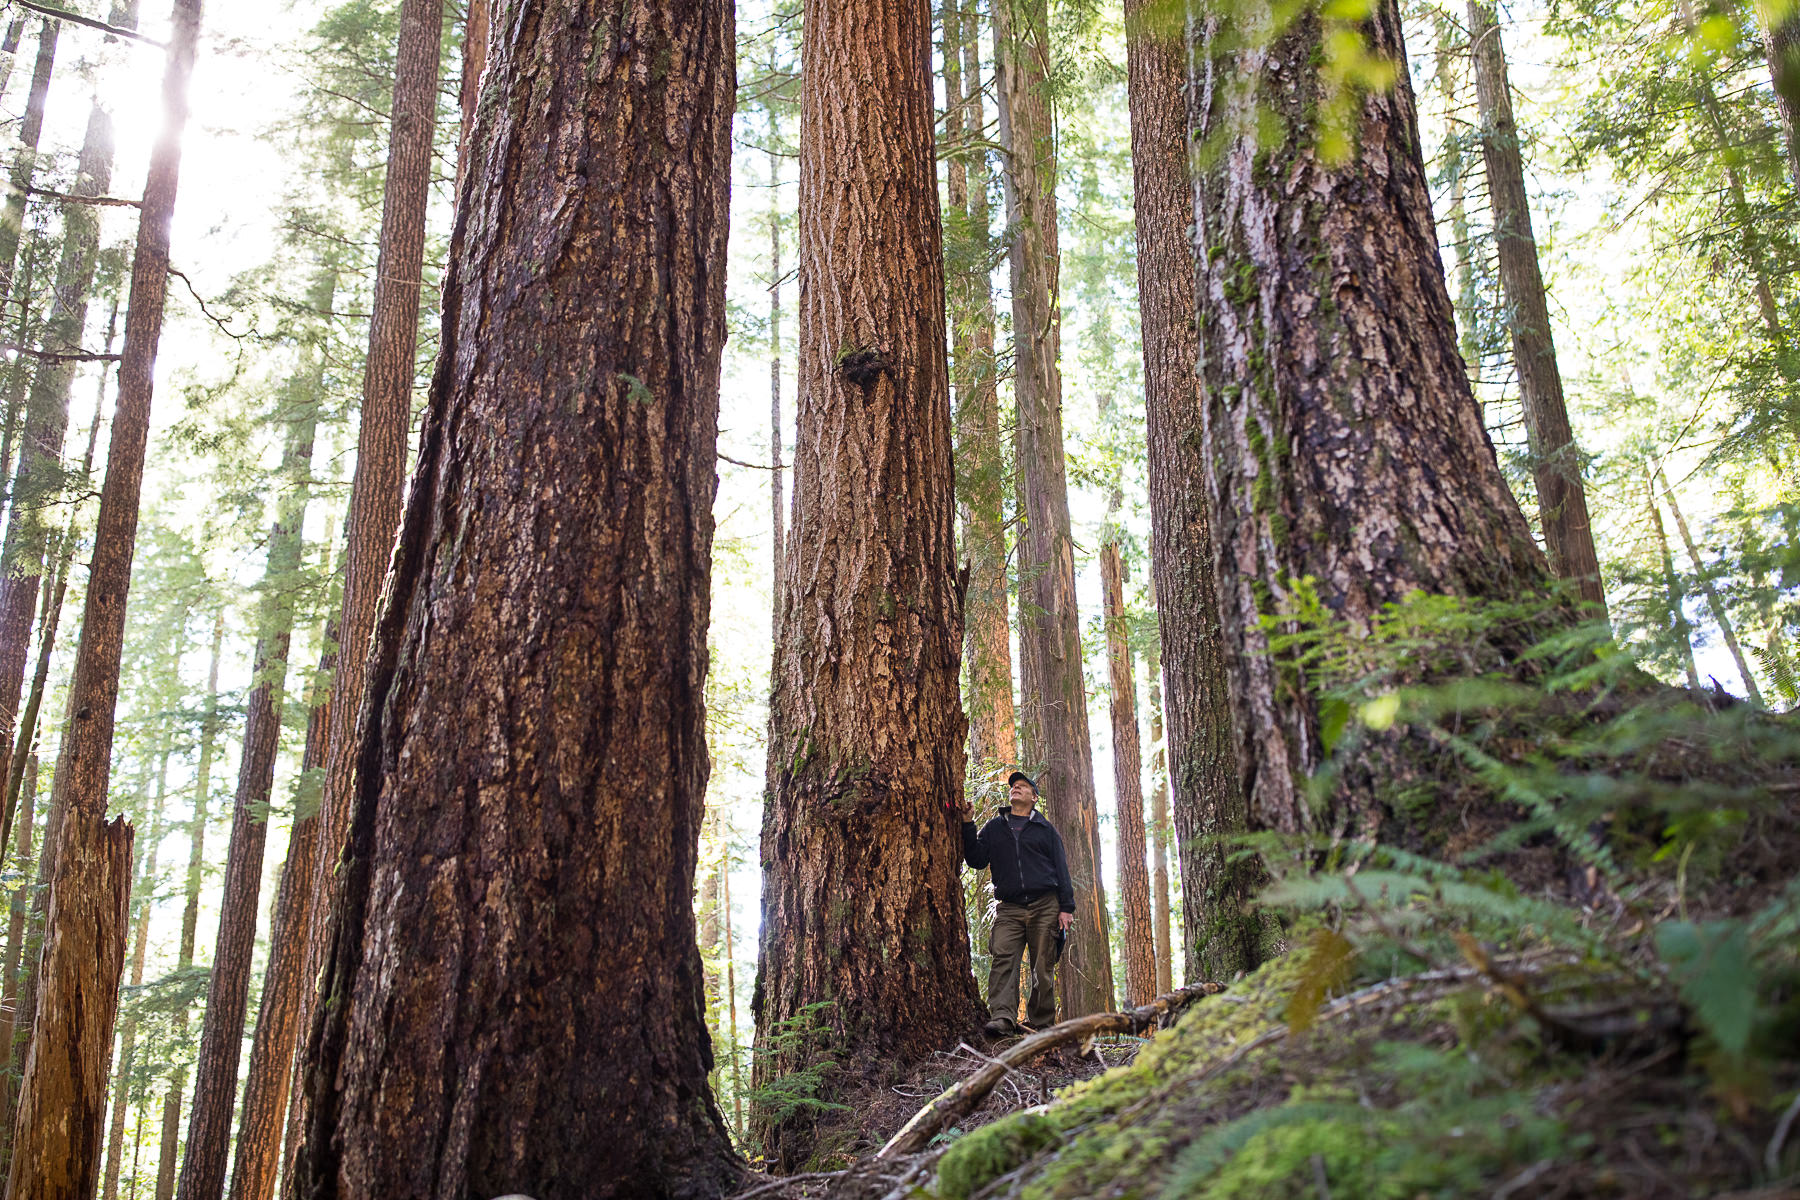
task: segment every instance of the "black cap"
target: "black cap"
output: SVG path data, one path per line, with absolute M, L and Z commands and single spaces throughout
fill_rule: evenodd
M 1038 787 L 1035 781 L 1029 776 L 1021 771 L 1014 771 L 1008 778 L 1007 782 L 1009 787 L 1013 784 L 1019 781 L 1025 781 L 1032 789 L 1035 795 L 1038 791 Z

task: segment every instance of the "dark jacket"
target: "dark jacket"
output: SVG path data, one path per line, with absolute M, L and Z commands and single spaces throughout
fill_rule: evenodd
M 1058 893 L 1061 912 L 1075 912 L 1073 889 L 1062 840 L 1054 827 L 1034 809 L 1025 827 L 1015 836 L 1006 818 L 1007 809 L 1003 809 L 979 831 L 972 820 L 961 824 L 965 862 L 973 869 L 991 866 L 995 895 L 1003 902 L 1025 904 L 1050 891 Z

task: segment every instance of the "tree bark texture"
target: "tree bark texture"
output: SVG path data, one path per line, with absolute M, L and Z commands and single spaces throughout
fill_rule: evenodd
M 1166 727 L 1166 769 L 1182 883 L 1185 979 L 1227 980 L 1261 962 L 1260 925 L 1243 912 L 1261 879 L 1253 862 L 1232 862 L 1223 840 L 1247 831 L 1250 819 L 1237 769 L 1219 608 L 1218 575 L 1206 487 L 1194 265 L 1188 231 L 1194 218 L 1183 89 L 1186 57 L 1179 27 L 1167 26 L 1168 10 L 1148 0 L 1131 0 L 1127 8 L 1127 57 L 1141 322 L 1145 377 L 1148 478 L 1152 520 L 1152 573 L 1157 602 Z
M 772 640 L 778 645 L 780 633 L 781 602 L 786 541 L 781 389 L 781 256 L 779 192 L 779 158 L 774 150 L 776 135 L 774 116 L 771 107 L 770 150 L 768 157 L 771 206 L 769 216 L 770 253 L 769 314 L 771 418 L 770 429 L 772 564 L 772 593 L 775 599 L 771 609 Z
M 1316 699 L 1296 667 L 1271 652 L 1262 620 L 1289 613 L 1296 581 L 1310 579 L 1320 601 L 1341 619 L 1358 625 L 1413 591 L 1517 600 L 1549 584 L 1549 568 L 1504 482 L 1458 353 L 1421 157 L 1411 87 L 1403 68 L 1393 87 L 1352 98 L 1353 153 L 1335 162 L 1318 145 L 1319 105 L 1326 85 L 1313 64 L 1329 20 L 1306 11 L 1276 32 L 1269 3 L 1206 4 L 1192 17 L 1189 100 L 1194 143 L 1209 148 L 1196 179 L 1194 218 L 1207 482 L 1239 773 L 1254 825 L 1274 830 L 1347 829 L 1370 835 L 1386 816 L 1380 791 L 1391 782 L 1393 738 L 1372 738 L 1338 776 L 1334 792 L 1316 807 L 1306 798 L 1309 778 L 1325 759 Z M 1383 0 L 1357 29 L 1372 53 L 1405 63 L 1398 6 Z M 1257 133 L 1281 121 L 1278 142 Z M 1171 740 L 1182 737 L 1171 705 Z
M 957 442 L 957 493 L 961 518 L 963 554 L 970 574 L 965 603 L 967 684 L 970 762 L 1009 767 L 1018 760 L 1011 649 L 1005 516 L 1008 475 L 999 425 L 997 372 L 994 351 L 994 312 L 988 256 L 990 251 L 989 172 L 981 72 L 978 6 L 951 0 L 944 5 L 943 63 L 948 103 L 945 136 L 956 149 L 947 163 L 950 247 L 947 283 L 950 305 L 951 355 Z
M 329 709 L 332 722 L 328 740 L 306 978 L 316 979 L 332 937 L 330 895 L 345 842 L 356 779 L 357 734 L 369 640 L 401 513 L 417 343 L 417 331 L 442 38 L 442 0 L 402 0 L 382 221 L 344 558 L 343 595 L 338 624 L 342 641 Z M 317 996 L 306 994 L 302 1028 L 311 1028 Z
M 1171 908 L 1171 882 L 1169 868 L 1170 817 L 1162 700 L 1160 654 L 1153 648 L 1149 663 L 1150 736 L 1154 749 L 1151 771 L 1152 793 L 1150 830 L 1152 858 L 1152 895 L 1158 996 L 1169 992 L 1173 987 Z
M 61 824 L 55 873 L 51 874 L 46 940 L 38 987 L 38 1000 L 14 1124 L 6 1196 L 19 1200 L 89 1200 L 98 1180 L 120 974 L 124 965 L 132 864 L 132 827 L 122 816 L 109 822 L 70 810 Z
M 1758 9 L 1762 24 L 1766 52 L 1790 170 L 1796 189 L 1800 191 L 1800 7 L 1789 0 L 1759 0 Z
M 1101 850 L 1078 613 L 1062 428 L 1055 143 L 1047 70 L 1050 57 L 1049 15 L 1046 0 L 1000 0 L 992 8 L 1002 141 L 1007 150 L 1006 201 L 1013 240 L 1010 250 L 1014 337 L 1017 469 L 1023 530 L 1017 546 L 1020 584 L 1021 758 L 1038 779 L 1046 812 L 1061 832 L 1075 889 L 1075 921 L 1057 977 L 1063 1019 L 1115 1008 L 1108 919 L 1100 872 Z
M 708 768 L 703 709 L 734 74 L 732 9 L 721 0 L 639 5 L 617 0 L 520 0 L 494 21 L 445 294 L 443 340 L 388 597 L 372 640 L 353 806 L 320 1009 L 307 1052 L 310 1107 L 295 1185 L 307 1197 L 711 1197 L 735 1188 L 739 1171 L 706 1081 L 711 1062 L 691 901 Z
M 30 643 L 30 630 L 52 539 L 53 519 L 65 499 L 66 472 L 63 461 L 75 361 L 48 359 L 38 362 L 28 395 L 4 549 L 0 551 L 0 734 L 0 780 L 8 777 Z M 64 205 L 64 237 L 55 284 L 55 298 L 42 335 L 43 348 L 53 353 L 81 353 L 88 308 L 88 293 L 95 272 L 99 239 L 99 210 L 89 204 Z M 109 114 L 97 104 L 91 109 L 72 194 L 80 196 L 102 196 L 110 187 L 113 153 L 112 123 Z
M 1116 825 L 1119 862 L 1118 873 L 1126 981 L 1126 1007 L 1149 1003 L 1156 995 L 1156 958 L 1145 835 L 1140 734 L 1137 721 L 1135 677 L 1123 591 L 1126 573 L 1114 527 L 1109 523 L 1109 535 L 1101 550 L 1102 582 L 1111 692 L 1111 718 L 1116 796 Z
M 205 833 L 210 816 L 211 776 L 221 723 L 218 710 L 219 676 L 225 630 L 225 612 L 222 604 L 215 611 L 205 696 L 193 790 L 193 813 L 190 825 L 189 857 L 184 884 L 184 904 L 177 949 L 177 970 L 192 968 L 197 939 L 200 894 L 203 880 Z M 176 1066 L 163 1100 L 155 1200 L 170 1200 L 174 1196 L 181 1141 L 181 1117 L 189 1075 L 185 1063 Z M 186 1036 L 189 1014 L 184 1006 L 172 1014 L 173 1036 L 179 1040 Z
M 1553 571 L 1576 584 L 1581 597 L 1603 620 L 1606 604 L 1582 476 L 1582 456 L 1571 429 L 1551 328 L 1545 289 L 1534 238 L 1517 127 L 1513 114 L 1507 65 L 1495 11 L 1489 0 L 1468 0 L 1469 35 L 1481 126 L 1481 146 L 1496 234 L 1498 268 L 1504 295 L 1537 495 L 1540 523 Z
M 194 1074 L 195 1088 L 179 1194 L 180 1200 L 219 1200 L 224 1190 L 231 1129 L 235 1111 L 271 795 L 282 724 L 282 712 L 299 574 L 302 566 L 314 444 L 324 386 L 324 358 L 313 345 L 302 348 L 300 368 L 284 393 L 278 418 L 288 425 L 258 613 L 258 638 L 244 732 L 216 944 L 208 986 L 204 1025 Z M 336 281 L 336 267 L 327 266 L 306 300 L 313 311 L 330 312 Z
M 154 378 L 154 360 L 161 332 L 169 262 L 169 232 L 179 177 L 180 139 L 188 117 L 187 91 L 197 49 L 201 0 L 174 0 L 163 88 L 164 124 L 152 149 L 141 209 L 120 368 L 120 384 L 91 559 L 83 625 L 69 690 L 68 713 L 53 786 L 52 808 L 63 810 L 42 958 L 37 1016 L 21 1090 L 7 1194 L 11 1197 L 87 1197 L 96 1181 L 112 1033 L 123 957 L 131 864 L 131 828 L 124 820 L 105 821 L 121 654 Z
M 481 76 L 485 66 L 490 17 L 488 0 L 467 0 L 462 45 L 462 68 L 459 83 L 459 104 L 461 119 L 459 137 L 455 194 L 460 196 L 466 167 L 467 149 L 479 98 Z
M 318 853 L 318 780 L 323 768 L 328 725 L 329 684 L 310 700 L 299 787 L 287 856 L 283 864 L 271 926 L 269 954 L 242 1101 L 230 1188 L 231 1200 L 271 1200 L 288 1126 L 288 1115 L 296 1073 L 296 1046 L 299 1038 L 302 995 L 308 981 L 303 976 L 314 872 Z M 336 630 L 328 625 L 319 676 L 328 679 L 336 664 Z
M 929 5 L 923 0 L 807 0 L 804 9 L 800 155 L 798 409 L 793 511 L 771 706 L 767 801 L 762 830 L 763 916 L 756 998 L 759 1084 L 808 1066 L 813 1052 L 829 1055 L 841 1068 L 832 1087 L 952 1044 L 979 1019 L 959 884 L 958 818 L 965 764 L 959 673 L 963 626 L 954 547 L 954 467 L 945 340 L 942 244 L 934 158 Z M 757 1121 L 767 1154 L 789 1168 L 805 1159 L 815 1130 L 805 1117 L 772 1122 L 765 1113 Z M 781 1053 L 772 1040 L 823 1002 L 824 1044 Z
M 12 286 L 31 183 L 34 176 L 48 93 L 53 72 L 60 22 L 46 17 L 40 25 L 35 62 L 19 134 L 19 155 L 10 174 L 11 187 L 0 213 L 0 301 L 11 300 Z

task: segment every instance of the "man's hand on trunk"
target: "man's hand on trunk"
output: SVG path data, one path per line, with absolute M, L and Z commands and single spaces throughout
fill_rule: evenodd
M 1072 926 L 1074 919 L 1074 914 L 1066 912 L 1059 913 L 1060 929 L 1066 932 Z

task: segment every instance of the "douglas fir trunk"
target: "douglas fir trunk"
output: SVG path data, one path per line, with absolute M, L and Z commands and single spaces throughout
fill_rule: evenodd
M 1325 757 L 1317 700 L 1285 658 L 1272 653 L 1263 620 L 1289 612 L 1296 580 L 1311 579 L 1321 602 L 1341 620 L 1362 624 L 1414 590 L 1472 598 L 1521 598 L 1547 587 L 1551 573 L 1503 479 L 1460 359 L 1435 233 L 1395 0 L 1379 0 L 1370 19 L 1350 28 L 1373 53 L 1401 64 L 1393 87 L 1348 96 L 1348 155 L 1333 157 L 1326 81 L 1316 66 L 1325 37 L 1344 26 L 1305 9 L 1279 30 L 1270 0 L 1207 0 L 1196 13 L 1188 95 L 1194 144 L 1207 147 L 1196 182 L 1194 221 L 1204 388 L 1205 476 L 1210 496 L 1239 773 L 1255 824 L 1274 830 L 1347 829 L 1366 836 L 1389 816 L 1380 793 L 1396 779 L 1390 739 L 1376 738 L 1345 768 L 1325 805 L 1309 804 L 1306 785 Z
M 804 13 L 800 180 L 799 391 L 793 510 L 775 671 L 762 850 L 765 878 L 756 1008 L 759 1084 L 801 1070 L 829 1054 L 846 1080 L 907 1063 L 956 1043 L 979 1019 L 959 883 L 959 826 L 966 727 L 959 694 L 962 607 L 954 555 L 953 458 L 946 364 L 943 265 L 933 151 L 929 8 L 925 0 L 807 0 Z M 804 1116 L 772 1125 L 765 1113 L 760 1122 L 771 1157 L 792 1168 L 810 1149 L 812 1128 Z M 819 1037 L 789 1038 L 816 1023 Z
M 733 75 L 733 21 L 725 0 L 640 5 L 614 0 L 520 0 L 494 22 L 452 245 L 441 352 L 390 586 L 372 642 L 357 777 L 321 1007 L 308 1050 L 309 1111 L 297 1193 L 309 1197 L 711 1197 L 735 1188 L 739 1172 L 706 1079 L 711 1063 L 691 900 L 708 764 L 703 713 Z
M 1194 217 L 1183 99 L 1184 45 L 1172 11 L 1149 0 L 1130 0 L 1127 6 L 1127 45 L 1142 342 L 1145 370 L 1148 477 L 1153 530 L 1152 558 L 1165 689 L 1166 765 L 1181 874 L 1186 980 L 1227 980 L 1262 961 L 1257 924 L 1243 912 L 1258 882 L 1254 863 L 1232 860 L 1223 839 L 1247 831 L 1248 816 L 1237 774 L 1220 626 L 1216 568 L 1203 465 L 1194 268 L 1188 232 Z

